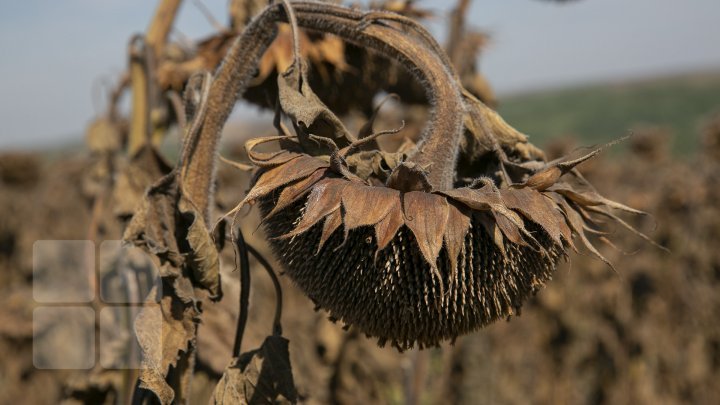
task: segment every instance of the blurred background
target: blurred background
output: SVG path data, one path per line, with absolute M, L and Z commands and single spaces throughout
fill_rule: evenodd
M 524 306 L 522 315 L 509 322 L 499 322 L 437 349 L 399 353 L 329 321 L 287 278 L 280 278 L 286 298 L 284 321 L 298 392 L 305 403 L 472 404 L 632 404 L 719 403 L 720 393 L 720 173 L 720 3 L 716 0 L 575 0 L 477 0 L 469 3 L 464 24 L 478 36 L 477 51 L 453 61 L 470 64 L 481 97 L 552 159 L 632 133 L 634 137 L 581 167 L 582 173 L 607 197 L 652 214 L 626 220 L 654 239 L 669 254 L 624 230 L 610 230 L 616 247 L 603 245 L 602 253 L 615 264 L 617 272 L 580 251 L 560 266 L 553 280 Z M 38 370 L 34 362 L 33 337 L 39 334 L 62 346 L 78 345 L 72 334 L 53 333 L 53 320 L 33 325 L 33 246 L 40 240 L 119 240 L 135 199 L 165 167 L 159 162 L 149 172 L 124 152 L 124 144 L 102 134 L 128 131 L 131 96 L 119 96 L 117 129 L 106 129 L 110 96 L 128 67 L 128 41 L 133 34 L 146 32 L 158 2 L 135 0 L 0 1 L 0 188 L 0 403 L 127 403 L 137 375 L 132 372 L 95 367 L 88 370 Z M 199 338 L 200 349 L 191 403 L 205 403 L 231 357 L 239 288 L 232 249 L 226 248 L 222 255 L 224 300 L 206 308 Z M 206 37 L 221 41 L 228 32 L 228 0 L 183 1 L 169 39 L 182 50 L 204 49 Z M 239 102 L 225 130 L 223 155 L 243 159 L 242 142 L 250 136 L 271 135 L 272 114 L 253 100 Z M 274 304 L 273 284 L 261 274 L 253 280 L 250 317 L 245 346 L 258 347 L 268 332 Z M 388 2 L 381 6 L 419 18 L 444 45 L 448 39 L 453 1 L 424 0 L 412 3 Z M 244 195 L 250 176 L 226 166 L 219 166 L 217 212 L 232 208 Z M 242 221 L 249 241 L 270 257 L 253 213 Z M 179 132 L 172 124 L 161 149 L 169 163 L 177 156 Z M 404 113 L 411 132 L 426 110 L 390 108 L 390 114 Z M 144 260 L 122 252 L 124 265 L 149 271 Z M 132 327 L 111 334 L 118 348 L 132 339 Z M 46 264 L 63 258 L 60 247 L 41 257 Z M 100 264 L 100 276 L 112 278 L 118 269 Z M 359 120 L 349 112 L 349 127 Z M 331 91 L 320 95 L 338 101 Z M 353 48 L 344 55 L 352 61 Z
M 516 0 L 471 2 L 466 23 L 490 36 L 479 65 L 502 102 L 500 111 L 513 124 L 536 139 L 571 134 L 586 137 L 621 136 L 635 123 L 666 125 L 688 138 L 694 129 L 693 119 L 710 112 L 716 105 L 720 56 L 717 47 L 720 36 L 720 4 L 713 0 L 682 2 L 675 0 L 620 0 L 553 2 L 549 1 Z M 0 149 L 40 148 L 81 142 L 85 125 L 106 106 L 103 92 L 125 66 L 128 35 L 145 31 L 156 3 L 138 0 L 65 0 L 57 2 L 30 0 L 0 3 L 0 121 Z M 171 36 L 179 41 L 202 38 L 217 30 L 194 1 L 183 3 Z M 435 14 L 425 21 L 441 43 L 447 35 L 446 21 L 453 2 L 428 0 L 415 3 Z M 222 23 L 227 13 L 227 0 L 205 0 L 202 7 Z M 240 107 L 236 113 L 245 117 L 257 117 L 256 111 Z M 692 138 L 677 146 L 685 152 L 698 143 Z

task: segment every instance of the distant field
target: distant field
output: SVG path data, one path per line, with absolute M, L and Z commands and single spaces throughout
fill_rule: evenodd
M 500 113 L 509 123 L 530 136 L 535 144 L 542 145 L 554 137 L 570 135 L 589 145 L 620 137 L 641 126 L 659 126 L 667 129 L 673 137 L 673 151 L 679 155 L 687 155 L 698 148 L 700 123 L 711 113 L 720 111 L 720 73 L 712 74 L 698 74 L 616 84 L 597 85 L 557 90 L 551 90 L 511 96 L 501 98 Z

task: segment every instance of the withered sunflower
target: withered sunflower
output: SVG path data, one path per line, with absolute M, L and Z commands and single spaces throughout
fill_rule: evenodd
M 377 144 L 370 121 L 358 136 L 351 135 L 332 111 L 319 100 L 307 83 L 306 66 L 298 57 L 279 78 L 278 137 L 252 139 L 246 146 L 251 162 L 257 167 L 249 193 L 233 212 L 250 203 L 259 203 L 265 230 L 276 255 L 290 277 L 320 307 L 328 311 L 331 317 L 403 350 L 410 347 L 435 345 L 516 313 L 528 296 L 550 279 L 557 264 L 577 238 L 594 254 L 604 260 L 584 234 L 604 218 L 628 225 L 613 214 L 610 208 L 639 212 L 601 197 L 573 168 L 598 153 L 599 149 L 577 159 L 545 162 L 542 153 L 462 87 L 446 55 L 426 30 L 410 19 L 387 12 L 363 12 L 329 4 L 296 2 L 285 12 L 278 6 L 270 6 L 249 25 L 244 37 L 251 38 L 254 31 L 272 38 L 258 27 L 278 21 L 337 36 L 361 46 L 367 46 L 400 63 L 422 83 L 431 107 L 426 128 L 419 142 L 396 152 L 385 151 Z M 240 66 L 238 54 L 261 51 L 263 46 L 248 42 L 247 51 L 239 43 L 227 58 Z M 276 141 L 280 149 L 274 152 L 258 152 L 257 145 Z M 283 114 L 292 120 L 295 136 L 281 124 Z M 227 83 L 222 68 L 217 83 Z M 227 118 L 226 111 L 214 115 Z M 215 127 L 207 132 L 220 133 Z

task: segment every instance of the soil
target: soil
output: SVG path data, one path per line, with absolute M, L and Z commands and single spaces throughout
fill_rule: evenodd
M 374 341 L 331 322 L 284 277 L 280 277 L 284 293 L 283 331 L 288 340 L 296 385 L 304 403 L 461 403 L 473 404 L 560 403 L 713 403 L 720 397 L 720 251 L 720 162 L 717 147 L 720 134 L 717 127 L 708 126 L 704 153 L 682 162 L 669 156 L 664 133 L 649 131 L 635 138 L 621 156 L 602 157 L 583 166 L 582 171 L 603 194 L 653 215 L 626 219 L 670 252 L 665 251 L 622 229 L 613 230 L 612 241 L 621 251 L 607 245 L 601 252 L 615 264 L 617 272 L 580 251 L 556 271 L 554 279 L 524 306 L 522 315 L 507 322 L 500 322 L 435 349 L 398 353 L 394 348 L 378 348 Z M 33 366 L 33 328 L 32 259 L 35 240 L 82 240 L 91 237 L 118 238 L 116 226 L 108 226 L 105 233 L 89 233 L 98 223 L 85 179 L 94 162 L 84 155 L 48 161 L 40 155 L 5 153 L 0 160 L 0 403 L 103 403 L 124 402 L 123 390 L 134 381 L 132 372 L 109 371 L 39 370 Z M 232 249 L 227 245 L 222 255 L 224 300 L 206 306 L 200 330 L 198 360 L 193 403 L 207 402 L 214 385 L 230 361 L 237 312 L 239 284 Z M 242 351 L 258 348 L 270 331 L 275 299 L 272 283 L 254 260 L 250 315 Z M 222 166 L 219 178 L 218 212 L 233 207 L 247 188 L 247 175 Z M 243 218 L 243 230 L 250 243 L 270 258 L 254 212 Z M 569 140 L 547 148 L 554 154 L 568 150 Z

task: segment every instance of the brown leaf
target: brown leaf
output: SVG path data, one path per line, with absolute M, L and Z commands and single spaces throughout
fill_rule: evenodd
M 324 179 L 317 183 L 313 188 L 308 198 L 306 209 L 302 218 L 294 230 L 283 236 L 283 238 L 291 237 L 305 232 L 325 217 L 334 211 L 339 209 L 341 205 L 341 200 L 343 191 L 349 182 L 343 180 L 333 179 Z
M 285 136 L 277 136 L 273 137 L 263 137 L 250 139 L 244 144 L 249 158 L 252 163 L 259 167 L 267 167 L 284 164 L 291 160 L 301 156 L 303 154 L 284 148 L 280 151 L 270 152 L 259 152 L 255 151 L 255 147 L 261 144 L 274 141 L 290 141 L 291 137 Z
M 626 137 L 613 141 L 600 147 L 596 148 L 589 153 L 578 158 L 570 160 L 566 160 L 566 158 L 561 158 L 549 163 L 543 168 L 528 179 L 523 185 L 529 187 L 542 191 L 556 184 L 562 176 L 572 170 L 580 164 L 598 155 L 603 150 L 608 147 L 612 146 L 628 138 Z
M 377 241 L 378 249 L 376 253 L 384 249 L 390 243 L 397 233 L 400 228 L 404 223 L 402 208 L 399 197 L 398 199 L 391 201 L 388 212 L 384 218 L 374 226 Z
M 301 62 L 299 66 L 293 64 L 283 73 L 278 76 L 279 101 L 283 111 L 291 118 L 296 125 L 308 130 L 308 133 L 332 139 L 342 147 L 355 140 L 339 118 L 322 102 L 312 90 L 305 74 L 306 70 L 305 62 Z M 301 145 L 304 139 L 300 138 Z M 304 148 L 309 145 L 302 144 Z
M 631 225 L 621 218 L 605 209 L 601 209 L 600 207 L 588 207 L 587 209 L 592 212 L 605 216 L 617 222 L 623 227 L 642 239 L 646 241 L 656 247 L 666 252 L 671 252 L 666 247 L 662 246 L 653 240 L 648 236 Z M 614 247 L 610 241 L 606 241 L 612 246 Z
M 421 192 L 408 192 L 403 195 L 403 208 L 405 219 L 405 223 L 415 236 L 418 245 L 425 259 L 431 267 L 435 268 L 437 259 L 442 246 L 443 240 L 448 219 L 449 205 L 445 197 L 429 193 Z
M 218 300 L 222 296 L 219 270 L 220 268 L 219 255 L 214 242 L 209 232 L 201 215 L 197 213 L 188 201 L 182 196 L 177 207 L 180 213 L 190 224 L 187 230 L 187 234 L 186 239 L 191 250 L 187 252 L 186 265 L 191 269 L 194 281 L 211 293 L 211 299 Z
M 268 336 L 259 349 L 244 353 L 228 367 L 215 388 L 212 403 L 217 404 L 295 404 L 298 400 L 289 357 L 288 341 L 280 336 Z
M 339 228 L 343 221 L 342 214 L 342 210 L 339 208 L 327 215 L 324 223 L 321 238 L 318 247 L 317 252 L 319 252 L 322 248 L 331 235 Z
M 176 203 L 179 197 L 176 172 L 173 172 L 163 178 L 149 189 L 124 232 L 123 240 L 129 241 L 159 258 L 161 262 L 168 261 L 172 265 L 161 267 L 172 271 L 167 273 L 161 272 L 161 276 L 171 276 L 176 277 L 180 275 L 179 268 L 183 261 L 176 238 L 177 229 L 175 223 Z
M 247 203 L 267 195 L 282 186 L 311 175 L 318 169 L 329 167 L 329 164 L 318 159 L 308 156 L 301 156 L 286 163 L 270 169 L 260 174 L 259 177 L 243 201 L 232 211 L 236 211 Z
M 193 305 L 184 303 L 174 296 L 172 286 L 167 283 L 163 283 L 162 292 L 158 291 L 158 286 L 154 287 L 141 311 L 136 318 L 134 325 L 138 342 L 143 354 L 140 376 L 141 388 L 149 389 L 157 395 L 161 403 L 170 404 L 175 397 L 175 393 L 166 380 L 170 367 L 175 367 L 180 357 L 190 355 L 193 348 L 196 329 L 195 319 L 199 314 Z
M 539 191 L 543 191 L 557 182 L 563 174 L 560 168 L 556 166 L 551 166 L 546 168 L 545 168 L 534 174 L 524 183 L 524 187 L 529 187 L 535 189 Z
M 141 203 L 145 193 L 151 185 L 163 176 L 168 174 L 171 170 L 169 164 L 151 147 L 146 145 L 139 150 L 130 160 L 121 165 L 116 175 L 115 184 L 112 191 L 113 205 L 113 213 L 119 217 L 128 217 L 132 215 Z
M 566 184 L 557 184 L 549 190 L 560 194 L 582 206 L 598 206 L 602 205 L 639 215 L 647 215 L 645 212 L 631 208 L 623 204 L 610 200 L 591 190 L 580 192 L 576 191 Z
M 507 217 L 495 211 L 491 211 L 496 223 L 498 227 L 502 232 L 504 236 L 508 238 L 512 243 L 523 245 L 528 245 L 523 238 L 520 227 L 515 223 Z
M 529 160 L 543 157 L 542 152 L 536 148 L 530 147 L 526 136 L 505 122 L 503 118 L 494 110 L 478 100 L 466 91 L 464 95 L 467 109 L 464 119 L 465 126 L 470 134 L 463 139 L 462 149 L 464 154 L 477 157 L 493 151 L 498 146 L 508 147 L 522 153 L 522 157 Z
M 561 236 L 568 235 L 570 231 L 566 224 L 563 216 L 549 199 L 539 192 L 530 188 L 520 188 L 518 189 L 508 189 L 500 190 L 501 197 L 507 207 L 523 214 L 530 220 L 541 226 L 546 233 L 560 246 L 562 246 Z
M 526 245 L 526 240 L 535 241 L 533 237 L 526 231 L 521 217 L 513 211 L 506 207 L 497 189 L 488 184 L 480 189 L 464 188 L 442 191 L 441 193 L 475 210 L 486 211 L 490 211 L 495 219 L 499 227 L 507 238 L 514 243 Z
M 400 201 L 400 193 L 396 190 L 385 187 L 376 187 L 357 184 L 350 184 L 344 191 L 342 198 L 342 203 L 345 210 L 345 224 L 346 230 L 351 230 L 363 226 L 368 226 L 375 225 L 383 219 L 393 207 L 393 201 Z
M 158 257 L 160 264 L 160 276 L 177 278 L 182 276 L 181 266 L 186 265 L 191 269 L 194 279 L 201 287 L 206 289 L 216 298 L 220 297 L 219 262 L 217 250 L 202 218 L 187 199 L 179 194 L 175 171 L 162 179 L 148 190 L 145 198 L 131 220 L 122 238 Z M 189 243 L 187 247 L 181 247 L 178 242 L 178 238 Z M 184 219 L 178 223 L 180 217 Z
M 502 232 L 493 218 L 489 214 L 481 212 L 482 213 L 475 213 L 475 218 L 477 218 L 500 251 L 503 257 L 503 258 L 507 258 L 506 254 L 506 250 L 504 244 L 504 238 Z
M 293 203 L 309 191 L 311 187 L 327 174 L 327 169 L 319 169 L 309 176 L 285 187 L 281 193 L 275 206 L 273 209 L 264 219 L 268 219 Z
M 486 186 L 479 189 L 475 189 L 467 187 L 442 191 L 440 193 L 449 197 L 456 201 L 462 203 L 472 209 L 477 210 L 486 210 L 503 209 L 504 205 L 499 193 L 490 186 Z
M 457 259 L 465 244 L 465 239 L 471 223 L 469 213 L 463 212 L 463 210 L 454 203 L 450 203 L 449 207 L 447 225 L 444 236 L 445 243 L 451 263 L 451 266 L 454 272 L 457 267 Z
M 433 189 L 428 179 L 428 174 L 424 169 L 412 162 L 402 162 L 395 167 L 392 172 L 387 181 L 387 187 L 404 192 L 417 191 L 429 192 Z
M 571 205 L 566 202 L 564 198 L 560 197 L 557 200 L 560 204 L 568 220 L 568 222 L 573 231 L 581 240 L 584 246 L 596 257 L 605 263 L 614 271 L 616 271 L 612 263 L 608 260 L 594 247 L 585 234 L 584 227 L 585 223 L 582 217 Z

